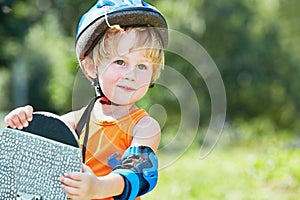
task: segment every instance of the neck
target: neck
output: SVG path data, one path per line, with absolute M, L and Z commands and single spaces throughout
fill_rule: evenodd
M 127 115 L 138 107 L 133 104 L 127 105 L 117 105 L 113 104 L 111 105 L 101 104 L 101 103 L 97 101 L 94 106 L 93 113 L 94 111 L 94 114 L 98 120 L 112 120 L 117 119 L 126 115 Z

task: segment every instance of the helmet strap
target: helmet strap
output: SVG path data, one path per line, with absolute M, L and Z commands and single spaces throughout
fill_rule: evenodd
M 149 86 L 149 88 L 153 88 L 155 85 L 155 83 L 151 83 Z
M 85 132 L 82 149 L 82 160 L 84 164 L 85 162 L 86 152 L 87 144 L 89 133 L 89 125 L 91 113 L 95 104 L 97 100 L 102 104 L 110 105 L 113 103 L 107 98 L 106 98 L 100 86 L 98 78 L 97 79 L 98 76 L 95 77 L 97 78 L 92 78 L 92 84 L 96 89 L 96 94 L 95 96 L 89 103 L 81 117 L 77 125 L 75 130 L 79 138 L 84 127 L 85 127 Z
M 109 105 L 113 104 L 112 103 L 104 94 L 101 88 L 98 78 L 98 76 L 95 76 L 97 77 L 92 79 L 92 84 L 95 88 L 96 92 L 96 96 L 99 96 L 99 102 L 102 104 Z
M 112 27 L 108 21 L 107 13 L 109 12 L 109 6 L 103 6 L 106 8 L 105 13 L 105 21 L 108 27 L 111 28 Z
M 75 130 L 78 136 L 79 139 L 82 131 L 85 126 L 85 132 L 83 144 L 82 151 L 82 159 L 83 163 L 85 163 L 85 159 L 86 153 L 87 144 L 89 133 L 89 124 L 91 113 L 93 109 L 94 105 L 96 101 L 96 100 L 100 98 L 100 96 L 95 96 L 89 103 L 81 117 L 77 125 Z

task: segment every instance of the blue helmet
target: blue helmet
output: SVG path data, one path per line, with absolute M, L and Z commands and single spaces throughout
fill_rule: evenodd
M 158 32 L 161 37 L 164 47 L 167 45 L 168 34 L 167 29 L 167 25 L 166 21 L 159 11 L 154 7 L 143 1 L 139 0 L 98 0 L 96 4 L 87 12 L 82 16 L 78 24 L 76 32 L 76 43 L 75 43 L 77 59 L 80 60 L 84 59 L 90 52 L 104 34 L 110 25 L 120 25 L 121 27 L 138 26 L 144 26 L 157 27 Z

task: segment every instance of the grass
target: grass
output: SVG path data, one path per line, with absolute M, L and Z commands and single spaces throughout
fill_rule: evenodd
M 158 185 L 152 192 L 144 196 L 143 200 L 169 199 L 188 200 L 294 200 L 299 199 L 300 189 L 300 150 L 295 147 L 292 139 L 275 138 L 266 137 L 262 137 L 255 140 L 223 146 L 220 143 L 209 156 L 204 159 L 200 160 L 200 156 L 199 149 L 194 147 L 189 149 L 183 156 L 170 166 L 160 170 Z M 163 159 L 169 155 L 163 153 L 159 159 Z

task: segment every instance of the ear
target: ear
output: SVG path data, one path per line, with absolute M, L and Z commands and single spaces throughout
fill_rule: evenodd
M 95 79 L 97 77 L 97 73 L 96 68 L 94 64 L 93 59 L 90 57 L 89 56 L 85 57 L 82 61 L 81 59 L 80 63 L 82 67 L 82 69 L 85 75 L 90 79 Z

